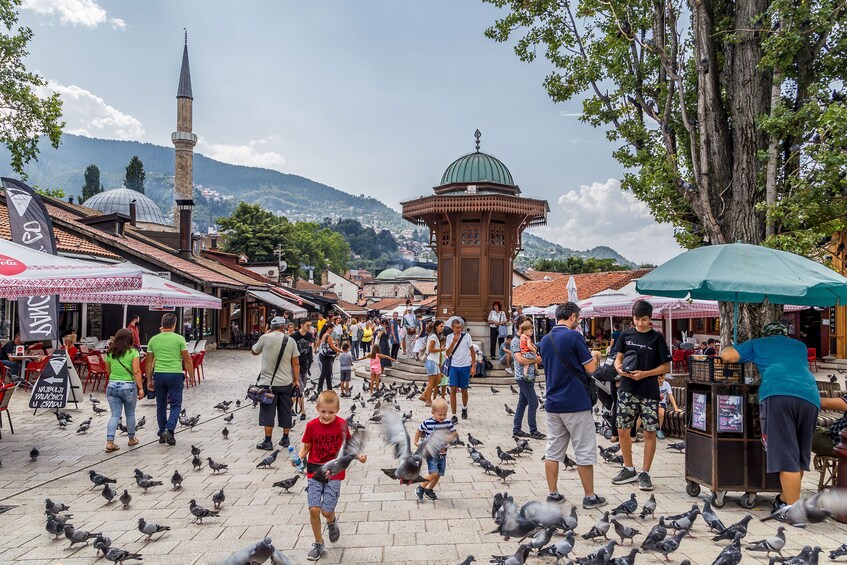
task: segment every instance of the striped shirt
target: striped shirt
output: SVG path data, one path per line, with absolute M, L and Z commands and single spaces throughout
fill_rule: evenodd
M 457 431 L 456 430 L 455 426 L 449 418 L 441 422 L 436 421 L 432 416 L 423 421 L 418 428 L 423 435 L 424 439 L 439 430 L 446 430 L 451 434 Z M 442 455 L 447 453 L 446 446 L 441 451 Z

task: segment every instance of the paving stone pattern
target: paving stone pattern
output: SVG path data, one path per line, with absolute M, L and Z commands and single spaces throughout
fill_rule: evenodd
M 159 444 L 155 435 L 155 400 L 139 401 L 137 416 L 147 416 L 147 426 L 139 433 L 140 445 L 128 449 L 126 435 L 116 437 L 120 452 L 104 454 L 106 415 L 95 417 L 88 399 L 73 410 L 74 424 L 61 431 L 52 413 L 27 410 L 28 393 L 17 391 L 10 406 L 16 434 L 4 424 L 0 452 L 0 504 L 14 507 L 0 515 L 0 563 L 57 564 L 97 563 L 94 547 L 78 545 L 69 551 L 66 538 L 54 541 L 44 528 L 44 499 L 49 498 L 69 504 L 76 528 L 104 532 L 115 546 L 143 554 L 143 563 L 191 564 L 219 563 L 234 552 L 267 536 L 296 563 L 307 563 L 305 556 L 313 543 L 302 480 L 286 495 L 270 485 L 295 474 L 283 452 L 271 469 L 256 469 L 256 464 L 267 454 L 254 449 L 261 436 L 255 409 L 245 404 L 233 410 L 235 421 L 227 425 L 221 420 L 226 414 L 212 408 L 218 401 L 239 399 L 258 371 L 259 359 L 241 351 L 209 352 L 205 364 L 206 378 L 199 387 L 186 389 L 184 403 L 189 415 L 203 415 L 195 429 L 179 428 L 174 447 Z M 411 487 L 399 486 L 379 470 L 393 463 L 379 424 L 369 423 L 368 463 L 354 462 L 344 483 L 338 508 L 341 539 L 328 547 L 320 563 L 456 564 L 472 553 L 479 563 L 487 563 L 493 554 L 512 554 L 519 543 L 492 534 L 491 503 L 494 493 L 507 491 L 519 502 L 543 499 L 547 493 L 541 458 L 545 442 L 530 440 L 535 452 L 520 458 L 507 485 L 472 466 L 464 448 L 451 448 L 446 475 L 436 489 L 440 500 L 418 502 Z M 484 442 L 481 452 L 496 462 L 495 446 L 512 447 L 511 421 L 502 404 L 516 405 L 517 397 L 504 385 L 495 395 L 482 380 L 471 388 L 470 418 L 458 424 L 463 441 L 469 432 Z M 693 503 L 684 491 L 684 456 L 665 449 L 668 440 L 660 441 L 652 473 L 659 514 L 683 512 Z M 804 530 L 788 528 L 786 554 L 797 553 L 803 545 L 819 545 L 829 551 L 847 540 L 847 528 L 831 521 Z M 673 561 L 688 559 L 695 564 L 711 564 L 723 544 L 713 543 L 699 520 L 691 538 L 685 538 Z M 634 485 L 612 486 L 611 479 L 620 467 L 600 463 L 595 469 L 597 492 L 610 500 L 609 510 L 636 492 L 640 501 L 648 497 Z M 130 509 L 122 510 L 117 500 L 108 505 L 88 479 L 89 468 L 116 479 L 119 492 L 127 488 L 133 497 Z M 211 495 L 223 487 L 226 497 L 219 518 L 207 518 L 202 525 L 191 524 L 190 498 L 211 509 Z M 559 488 L 570 502 L 581 503 L 582 493 L 575 471 L 560 471 Z M 213 475 L 205 461 L 201 470 L 192 472 L 190 445 L 202 447 L 201 455 L 229 465 L 227 472 Z M 147 543 L 137 528 L 139 517 L 173 528 Z M 132 477 L 137 467 L 166 484 L 143 493 Z M 775 531 L 777 523 L 752 520 L 748 540 L 761 539 Z M 410 430 L 430 413 L 419 401 L 400 399 L 402 410 L 414 409 Z M 746 513 L 730 496 L 720 514 L 728 525 Z M 602 512 L 580 510 L 579 534 L 586 532 Z M 577 538 L 576 554 L 583 557 L 601 545 Z M 769 511 L 772 496 L 762 496 L 753 512 L 757 518 Z M 182 490 L 170 491 L 170 477 L 176 469 L 185 477 Z M 656 520 L 623 519 L 645 534 Z M 75 424 L 94 415 L 91 431 L 77 436 Z M 305 422 L 296 422 L 291 445 L 298 446 Z M 639 555 L 635 563 L 659 563 L 660 554 Z M 744 562 L 767 562 L 766 557 L 745 553 Z M 815 476 L 806 476 L 805 492 L 815 489 Z M 358 409 L 360 422 L 366 423 L 372 409 Z M 35 463 L 28 458 L 33 445 L 42 453 Z M 349 415 L 351 401 L 343 400 L 341 417 Z M 532 557 L 526 563 L 551 563 L 553 559 Z M 640 462 L 643 444 L 635 444 L 636 463 Z M 220 436 L 225 425 L 231 430 L 228 441 Z M 539 428 L 544 432 L 544 412 L 539 412 Z M 316 416 L 313 406 L 306 405 L 309 418 Z M 362 389 L 359 379 L 354 381 L 354 394 Z M 102 390 L 95 395 L 106 406 Z

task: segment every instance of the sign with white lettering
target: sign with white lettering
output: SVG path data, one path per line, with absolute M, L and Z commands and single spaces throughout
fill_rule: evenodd
M 66 354 L 65 350 L 56 350 L 50 360 L 44 367 L 32 390 L 29 407 L 35 409 L 51 409 L 64 408 L 67 403 L 69 388 L 69 374 Z

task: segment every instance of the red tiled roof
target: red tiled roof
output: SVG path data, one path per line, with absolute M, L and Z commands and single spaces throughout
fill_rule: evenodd
M 633 280 L 643 276 L 651 269 L 639 269 L 631 271 L 618 271 L 569 275 L 550 280 L 531 281 L 518 286 L 513 291 L 512 305 L 544 307 L 565 302 L 568 295 L 567 284 L 571 275 L 574 279 L 577 287 L 578 299 L 583 300 L 599 292 L 609 289 L 618 290 Z
M 341 300 L 337 301 L 337 306 L 346 312 L 346 313 L 351 315 L 367 313 L 369 307 L 364 307 Z
M 387 298 L 371 304 L 367 306 L 368 310 L 387 310 L 395 308 L 397 306 L 404 304 L 406 299 L 404 298 Z
M 426 297 L 431 296 L 436 294 L 436 290 L 437 282 L 433 281 L 414 281 L 410 284 L 417 290 L 417 292 Z
M 566 274 L 561 273 L 557 272 L 545 271 L 538 271 L 529 267 L 523 274 L 532 281 L 539 281 L 547 279 L 552 280 L 567 276 Z

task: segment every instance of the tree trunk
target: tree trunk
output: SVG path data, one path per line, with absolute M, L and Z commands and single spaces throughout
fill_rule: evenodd
M 760 337 L 762 327 L 768 323 L 781 321 L 783 313 L 783 305 L 774 305 L 766 301 L 762 304 L 752 303 L 738 303 L 738 326 L 737 343 Z M 734 302 L 719 302 L 721 339 L 722 348 L 733 344 Z

